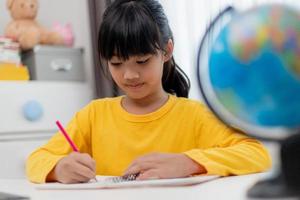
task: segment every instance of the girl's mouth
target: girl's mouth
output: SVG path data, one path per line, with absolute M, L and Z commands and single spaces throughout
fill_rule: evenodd
M 137 89 L 141 88 L 144 84 L 145 83 L 139 83 L 135 84 L 126 84 L 125 86 L 132 89 Z

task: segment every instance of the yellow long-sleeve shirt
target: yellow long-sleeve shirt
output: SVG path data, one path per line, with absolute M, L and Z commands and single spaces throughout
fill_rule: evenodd
M 206 168 L 208 174 L 216 174 L 224 176 L 236 174 L 235 175 L 251 173 L 263 171 L 269 168 L 271 164 L 271 160 L 268 153 L 261 143 L 240 133 L 234 132 L 220 122 L 199 102 L 184 98 L 180 98 L 170 95 L 166 104 L 156 111 L 145 115 L 136 115 L 126 112 L 121 105 L 121 97 L 101 99 L 93 101 L 88 105 L 76 114 L 68 125 L 66 129 L 70 136 L 81 152 L 90 154 L 96 161 L 96 173 L 103 175 L 121 175 L 131 162 L 139 156 L 152 152 L 175 153 L 183 153 L 202 165 Z M 60 159 L 69 154 L 72 150 L 64 137 L 61 133 L 56 133 L 47 144 L 33 152 L 27 160 L 26 169 L 29 180 L 38 183 L 44 182 L 48 174 Z

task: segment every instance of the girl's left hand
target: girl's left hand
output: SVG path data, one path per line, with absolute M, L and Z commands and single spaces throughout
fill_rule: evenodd
M 157 153 L 153 153 L 138 158 L 132 162 L 132 163 L 127 169 L 124 174 L 125 175 L 140 173 L 136 180 L 155 179 L 175 178 L 186 177 L 195 174 L 207 173 L 206 172 L 205 168 L 201 165 L 197 163 L 190 158 L 184 154 Z

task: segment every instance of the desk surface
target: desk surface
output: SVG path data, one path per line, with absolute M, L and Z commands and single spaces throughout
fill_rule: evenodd
M 81 190 L 77 191 L 71 190 L 36 190 L 33 185 L 24 179 L 0 179 L 0 192 L 6 192 L 28 196 L 33 200 L 69 200 L 67 199 L 78 200 L 110 199 L 114 200 L 118 199 L 123 200 L 142 200 L 158 200 L 162 199 L 179 200 L 190 200 L 194 199 L 209 200 L 219 199 L 238 200 L 248 199 L 246 195 L 247 189 L 253 185 L 256 181 L 261 179 L 267 175 L 260 172 L 260 174 L 256 174 L 240 176 L 226 177 L 214 180 L 204 183 L 192 186 L 178 187 L 168 187 L 146 188 L 107 189 L 103 190 Z

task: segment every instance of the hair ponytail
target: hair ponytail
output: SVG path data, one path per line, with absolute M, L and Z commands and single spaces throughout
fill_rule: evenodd
M 189 92 L 190 88 L 190 81 L 186 74 L 184 72 L 175 62 L 174 58 L 172 57 L 169 61 L 164 64 L 163 76 L 162 77 L 162 82 L 164 90 L 169 93 L 174 94 L 179 97 L 188 97 Z

